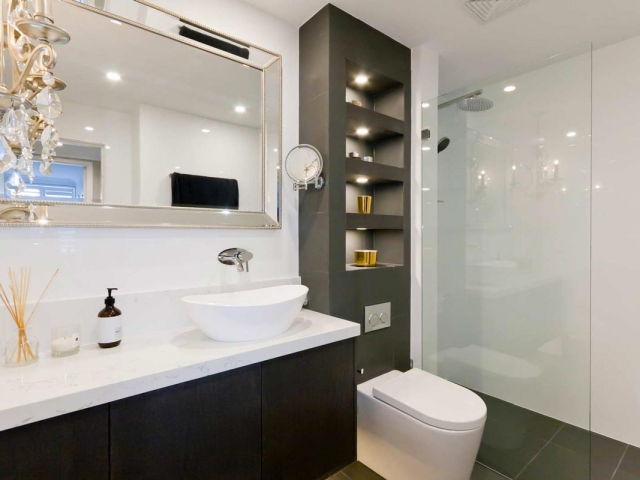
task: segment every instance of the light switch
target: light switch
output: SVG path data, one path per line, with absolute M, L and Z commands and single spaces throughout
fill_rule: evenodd
M 365 333 L 390 327 L 391 323 L 391 302 L 380 304 L 365 307 L 364 324 L 364 329 Z

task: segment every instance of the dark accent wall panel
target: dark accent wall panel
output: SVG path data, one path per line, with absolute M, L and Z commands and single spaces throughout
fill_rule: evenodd
M 315 145 L 323 155 L 325 186 L 322 190 L 309 189 L 300 193 L 299 226 L 300 270 L 303 283 L 310 288 L 310 309 L 364 324 L 364 306 L 392 301 L 392 328 L 361 335 L 356 341 L 356 369 L 365 371 L 355 379 L 359 383 L 393 369 L 408 370 L 410 362 L 410 258 L 411 212 L 410 208 L 411 148 L 411 54 L 408 48 L 334 6 L 329 4 L 302 26 L 300 32 L 300 142 Z M 347 217 L 347 212 L 353 212 L 353 206 L 345 203 L 352 200 L 353 189 L 348 185 L 360 174 L 370 175 L 375 186 L 374 211 L 397 215 L 393 222 L 377 225 L 374 219 L 363 219 L 360 226 L 356 217 Z M 345 260 L 353 256 L 349 249 L 363 239 L 378 248 L 380 257 L 394 263 L 393 267 L 354 271 L 346 268 Z M 360 68 L 373 72 L 392 86 L 375 106 L 375 95 L 367 97 L 347 85 L 348 79 Z M 375 143 L 351 137 L 354 125 L 359 122 L 376 123 L 377 132 L 389 132 L 390 138 Z M 362 153 L 376 152 L 374 163 L 365 165 L 346 159 L 345 145 Z M 364 107 L 356 107 L 346 102 L 346 96 L 365 98 Z M 369 228 L 360 238 L 345 232 L 358 226 Z

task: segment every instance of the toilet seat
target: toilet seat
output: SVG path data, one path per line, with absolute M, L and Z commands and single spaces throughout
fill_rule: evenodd
M 424 371 L 416 368 L 395 376 L 373 387 L 373 396 L 383 402 L 430 426 L 453 431 L 467 431 L 483 427 L 487 411 L 485 404 L 479 396 L 467 389 Z

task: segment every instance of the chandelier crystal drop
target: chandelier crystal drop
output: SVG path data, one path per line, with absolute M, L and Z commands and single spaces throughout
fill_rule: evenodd
M 52 17 L 51 0 L 0 0 L 0 22 L 7 36 L 0 35 L 0 173 L 12 171 L 4 185 L 6 194 L 15 200 L 26 190 L 26 181 L 34 181 L 34 148 L 38 141 L 42 144 L 40 174 L 47 175 L 51 173 L 59 137 L 53 121 L 63 113 L 58 92 L 67 86 L 63 81 L 55 77 L 53 72 L 56 62 L 56 52 L 52 45 L 65 45 L 70 39 L 68 33 L 55 25 Z

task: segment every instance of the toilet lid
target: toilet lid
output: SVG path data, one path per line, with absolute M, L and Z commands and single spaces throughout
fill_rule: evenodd
M 419 369 L 412 369 L 385 382 L 373 388 L 373 396 L 380 400 L 429 425 L 447 430 L 458 431 L 472 430 L 484 426 L 487 410 L 483 401 L 478 395 L 467 389 Z

